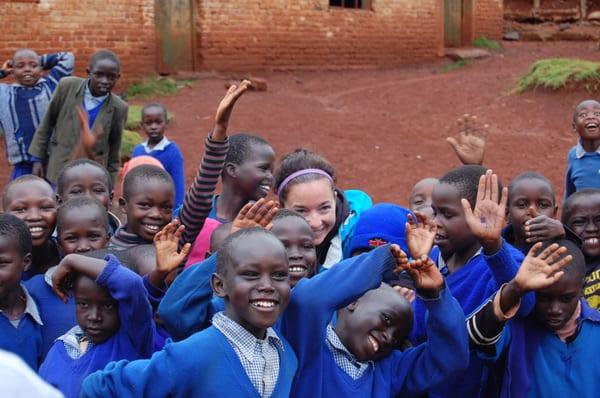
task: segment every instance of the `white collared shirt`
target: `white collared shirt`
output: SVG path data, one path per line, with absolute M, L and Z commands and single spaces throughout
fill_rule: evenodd
M 170 144 L 170 140 L 168 140 L 166 136 L 163 136 L 163 138 L 157 144 L 152 147 L 149 147 L 148 139 L 141 144 L 142 145 L 146 153 L 149 153 L 153 151 L 161 151 L 165 150 L 168 145 Z
M 89 87 L 89 83 L 85 85 L 84 100 L 84 105 L 86 110 L 89 111 L 95 108 L 99 105 L 106 100 L 110 93 L 103 96 L 98 96 L 100 97 L 93 96 L 91 92 Z
M 24 310 L 23 315 L 29 314 L 34 321 L 43 327 L 43 323 L 39 314 L 39 311 L 35 302 L 28 292 L 25 286 L 21 283 L 21 287 L 26 299 L 26 305 Z M 13 327 L 18 328 L 22 318 L 14 320 L 9 320 Z M 3 312 L 0 308 L 0 313 L 4 313 Z
M 578 159 L 580 159 L 587 153 L 583 147 L 583 146 L 581 143 L 581 141 L 578 141 L 577 146 L 576 144 L 575 154 Z M 600 145 L 594 152 L 598 154 L 600 154 Z

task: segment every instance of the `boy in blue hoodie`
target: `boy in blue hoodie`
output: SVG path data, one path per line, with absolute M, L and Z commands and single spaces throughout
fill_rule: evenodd
M 504 283 L 509 281 L 514 277 L 523 258 L 522 253 L 512 247 L 502 239 L 501 234 L 506 215 L 507 189 L 501 189 L 496 175 L 480 166 L 470 165 L 449 171 L 433 189 L 432 200 L 437 230 L 430 233 L 436 245 L 431 255 L 437 262 L 448 287 L 467 315 L 476 309 Z M 469 398 L 487 394 L 484 390 L 488 382 L 488 370 L 475 355 L 471 355 L 470 367 L 442 389 L 430 391 L 430 397 L 456 397 Z M 424 329 L 425 319 L 424 302 L 418 298 L 415 302 L 415 327 L 412 334 L 413 343 L 422 342 L 428 335 Z M 524 298 L 520 313 L 527 314 L 533 306 L 533 297 L 529 295 Z M 422 251 L 416 254 L 416 258 L 427 252 L 427 244 Z
M 585 277 L 585 259 L 579 248 L 572 242 L 564 239 L 548 244 L 542 251 L 542 243 L 536 244 L 529 253 L 514 279 L 500 289 L 480 310 L 470 317 L 467 324 L 472 343 L 484 358 L 495 361 L 502 357 L 507 358 L 502 366 L 504 373 L 499 397 L 596 397 L 600 388 L 600 369 L 594 365 L 600 353 L 600 313 L 590 307 L 582 297 L 582 293 Z M 523 296 L 531 291 L 535 292 L 536 302 L 534 311 L 529 317 L 522 319 L 512 319 Z
M 212 326 L 183 341 L 168 345 L 149 360 L 135 361 L 121 361 L 111 364 L 104 370 L 89 376 L 84 382 L 82 397 L 130 396 L 161 397 L 218 396 L 273 397 L 289 397 L 292 382 L 297 366 L 296 356 L 287 342 L 274 331 L 272 327 L 288 304 L 290 291 L 288 261 L 284 247 L 275 236 L 261 228 L 251 228 L 236 232 L 226 239 L 218 253 L 217 272 L 211 276 L 211 285 L 216 295 L 225 300 L 225 311 L 215 314 Z

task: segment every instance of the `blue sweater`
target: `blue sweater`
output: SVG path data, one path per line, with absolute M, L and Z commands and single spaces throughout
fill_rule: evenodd
M 432 336 L 429 342 L 404 353 L 397 352 L 376 363 L 374 368 L 355 381 L 338 368 L 326 344 L 325 338 L 326 328 L 336 310 L 347 305 L 369 290 L 378 287 L 385 273 L 395 264 L 387 245 L 366 254 L 346 260 L 327 271 L 312 278 L 300 281 L 292 291 L 290 303 L 276 327 L 289 341 L 298 356 L 298 372 L 294 381 L 293 396 L 303 397 L 336 396 L 388 396 L 398 393 L 414 393 L 421 392 L 439 383 L 454 371 L 465 367 L 468 359 L 468 349 L 464 315 L 458 304 L 445 289 L 439 299 L 428 301 L 427 305 L 431 312 L 428 323 Z M 208 325 L 213 314 L 223 307 L 222 300 L 212 298 L 209 279 L 216 266 L 216 255 L 204 262 L 189 268 L 178 277 L 168 291 L 159 308 L 159 315 L 174 338 L 184 338 Z M 455 333 L 461 329 L 465 333 Z
M 167 344 L 163 350 L 154 354 L 150 360 L 126 361 L 113 362 L 103 370 L 90 375 L 83 383 L 82 397 L 143 397 L 148 398 L 157 397 L 260 397 L 245 372 L 235 352 L 223 334 L 213 326 L 178 343 Z M 289 397 L 292 382 L 297 366 L 297 360 L 292 349 L 283 338 L 283 352 L 278 348 L 280 360 L 280 367 L 277 383 L 271 397 Z
M 175 142 L 170 141 L 168 145 L 163 149 L 158 150 L 154 149 L 149 152 L 147 152 L 143 144 L 140 144 L 133 148 L 131 158 L 145 155 L 154 157 L 161 162 L 165 169 L 171 176 L 174 182 L 175 196 L 174 209 L 176 209 L 183 203 L 185 192 L 184 160 L 180 149 Z
M 103 369 L 109 362 L 124 359 L 132 360 L 150 357 L 153 349 L 154 327 L 152 312 L 141 277 L 128 269 L 122 266 L 114 256 L 109 255 L 104 269 L 96 280 L 97 284 L 106 288 L 118 303 L 119 308 L 120 327 L 116 333 L 103 343 L 94 345 L 82 356 L 78 359 L 73 359 L 67 354 L 63 341 L 57 340 L 49 351 L 45 361 L 40 368 L 40 376 L 49 383 L 62 391 L 65 397 L 79 398 L 81 383 L 85 377 L 96 370 Z
M 36 320 L 32 314 L 25 312 L 16 329 L 5 315 L 0 314 L 0 349 L 6 350 L 12 352 L 21 357 L 32 369 L 37 370 L 41 360 L 42 331 L 41 326 Z M 37 320 L 40 320 L 39 316 L 39 312 L 35 303 L 31 296 L 28 299 L 28 306 L 36 307 L 31 310 L 37 313 Z
M 513 279 L 524 257 L 522 253 L 503 240 L 500 250 L 492 256 L 487 256 L 482 253 L 474 256 L 470 261 L 458 270 L 446 277 L 446 284 L 461 306 L 465 314 L 471 314 L 503 285 Z M 469 368 L 453 381 L 446 384 L 443 389 L 430 392 L 430 397 L 478 397 L 487 384 L 488 370 L 482 360 L 478 358 L 476 353 L 472 353 Z M 418 298 L 414 301 L 415 317 L 415 322 L 412 334 L 412 340 L 417 343 L 425 340 L 428 336 L 424 327 L 425 323 L 425 303 Z M 519 314 L 524 316 L 530 313 L 534 305 L 534 294 L 527 294 L 523 299 Z M 440 257 L 433 254 L 438 251 L 435 247 L 432 255 L 434 259 Z
M 562 342 L 557 336 L 540 325 L 533 315 L 524 319 L 512 319 L 503 330 L 501 338 L 496 345 L 496 355 L 491 357 L 481 356 L 487 359 L 496 360 L 508 350 L 508 357 L 504 374 L 501 393 L 501 398 L 538 397 L 558 398 L 567 397 L 597 397 L 600 390 L 600 368 L 596 366 L 600 353 L 600 313 L 592 308 L 582 299 L 581 304 L 580 329 L 574 340 L 568 343 Z
M 46 282 L 44 274 L 39 274 L 24 282 L 27 289 L 38 305 L 41 318 L 44 324 L 42 327 L 42 336 L 41 355 L 43 360 L 50 349 L 56 338 L 60 337 L 77 324 L 75 313 L 75 303 L 73 297 L 69 297 L 67 305 L 55 294 L 50 285 Z
M 565 181 L 565 199 L 575 192 L 584 188 L 600 188 L 600 152 L 585 152 L 580 143 L 569 151 L 567 162 L 568 164 Z

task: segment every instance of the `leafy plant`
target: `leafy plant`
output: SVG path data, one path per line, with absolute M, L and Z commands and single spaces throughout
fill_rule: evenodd
M 529 71 L 523 76 L 519 80 L 516 88 L 517 92 L 522 92 L 540 87 L 556 90 L 568 88 L 583 88 L 590 92 L 600 89 L 600 63 L 577 59 L 557 58 L 555 59 L 545 59 L 537 61 L 531 66 Z
M 474 39 L 473 44 L 474 46 L 480 48 L 488 49 L 494 51 L 503 51 L 503 48 L 499 42 L 495 40 L 490 39 L 484 36 Z

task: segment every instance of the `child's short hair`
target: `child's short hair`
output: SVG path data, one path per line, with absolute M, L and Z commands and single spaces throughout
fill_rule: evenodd
M 254 235 L 263 235 L 269 239 L 273 239 L 279 245 L 283 247 L 281 242 L 277 239 L 275 235 L 261 227 L 254 227 L 252 228 L 242 229 L 228 236 L 223 242 L 218 250 L 217 263 L 217 273 L 221 275 L 226 275 L 229 268 L 235 266 L 234 262 L 236 261 L 233 257 L 234 246 L 238 240 L 247 238 Z
M 575 107 L 573 115 L 573 123 L 575 123 L 577 119 L 578 113 L 581 107 L 589 103 L 593 103 L 598 106 L 600 107 L 600 102 L 597 101 L 593 99 L 587 99 L 582 101 Z
M 159 180 L 171 185 L 174 188 L 174 184 L 172 178 L 168 172 L 156 166 L 150 165 L 140 165 L 130 170 L 125 177 L 123 183 L 123 198 L 128 201 L 137 188 L 140 183 L 152 180 Z
M 251 152 L 254 146 L 259 146 L 263 145 L 271 147 L 271 146 L 267 141 L 260 137 L 255 135 L 244 133 L 240 133 L 229 136 L 229 148 L 226 156 L 225 163 L 231 163 L 239 165 L 244 162 Z
M 2 204 L 4 209 L 6 209 L 8 205 L 8 193 L 13 186 L 19 185 L 25 183 L 34 181 L 43 183 L 47 185 L 51 191 L 52 189 L 51 185 L 45 180 L 37 176 L 31 174 L 27 174 L 19 177 L 9 182 L 5 187 L 3 191 L 2 198 Z
M 97 168 L 103 172 L 107 185 L 109 193 L 113 190 L 112 184 L 112 180 L 108 171 L 100 164 L 93 160 L 83 158 L 85 159 L 78 159 L 67 163 L 61 170 L 58 175 L 56 183 L 56 190 L 57 194 L 62 196 L 64 192 L 65 184 L 65 174 L 70 170 L 79 166 L 84 165 L 89 165 Z
M 476 202 L 480 177 L 486 174 L 487 169 L 485 167 L 478 165 L 465 165 L 452 170 L 445 174 L 440 180 L 440 184 L 448 184 L 453 186 L 458 190 L 460 197 L 468 200 L 472 207 L 474 207 Z M 501 184 L 500 184 L 499 191 L 501 191 Z
M 156 103 L 151 103 L 144 105 L 141 111 L 141 116 L 142 118 L 147 109 L 155 107 L 161 109 L 165 120 L 169 119 L 168 118 L 168 113 L 166 107 L 162 104 L 158 103 L 154 102 Z
M 106 209 L 97 199 L 85 196 L 80 196 L 68 200 L 58 208 L 56 226 L 59 236 L 66 220 L 68 222 L 68 213 L 70 210 L 82 208 L 89 208 L 89 207 L 97 209 L 101 215 L 103 223 L 107 232 L 110 230 L 110 223 L 108 213 Z
M 568 197 L 563 204 L 562 213 L 562 218 L 561 222 L 566 225 L 573 209 L 572 208 L 573 204 L 577 199 L 588 196 L 599 195 L 600 193 L 600 189 L 592 188 L 586 188 L 577 191 Z
M 111 51 L 106 49 L 102 49 L 93 54 L 90 60 L 90 68 L 95 66 L 99 62 L 103 60 L 109 60 L 113 62 L 117 65 L 120 70 L 121 66 L 121 62 L 119 57 L 115 53 Z
M 552 192 L 553 199 L 555 203 L 555 193 L 553 185 L 548 178 L 541 174 L 536 172 L 532 172 L 528 171 L 529 172 L 524 172 L 519 174 L 512 179 L 509 184 L 508 189 L 508 195 L 509 201 L 513 194 L 514 188 L 517 183 L 523 180 L 530 179 L 535 179 L 547 184 Z
M 311 151 L 299 148 L 283 157 L 277 169 L 274 174 L 274 179 L 276 190 L 282 198 L 285 198 L 290 186 L 300 183 L 303 183 L 317 179 L 324 178 L 324 176 L 316 173 L 310 173 L 304 174 L 295 178 L 287 184 L 281 192 L 281 184 L 292 174 L 302 170 L 313 169 L 321 170 L 328 174 L 333 182 L 336 182 L 335 172 L 333 166 L 323 157 Z
M 586 275 L 586 264 L 585 257 L 580 248 L 578 244 L 569 239 L 563 238 L 544 242 L 540 253 L 547 247 L 554 243 L 555 243 L 566 248 L 567 250 L 563 257 L 571 254 L 572 258 L 572 262 L 562 269 L 566 274 L 572 274 L 576 275 L 579 279 L 584 280 Z
M 13 215 L 8 213 L 0 213 L 0 236 L 17 238 L 19 246 L 20 253 L 24 256 L 32 251 L 32 241 L 29 229 L 24 221 Z
M 30 48 L 21 48 L 16 50 L 12 57 L 13 62 L 14 60 L 14 58 L 23 53 L 28 53 L 35 56 L 39 57 L 38 53 L 34 50 Z

